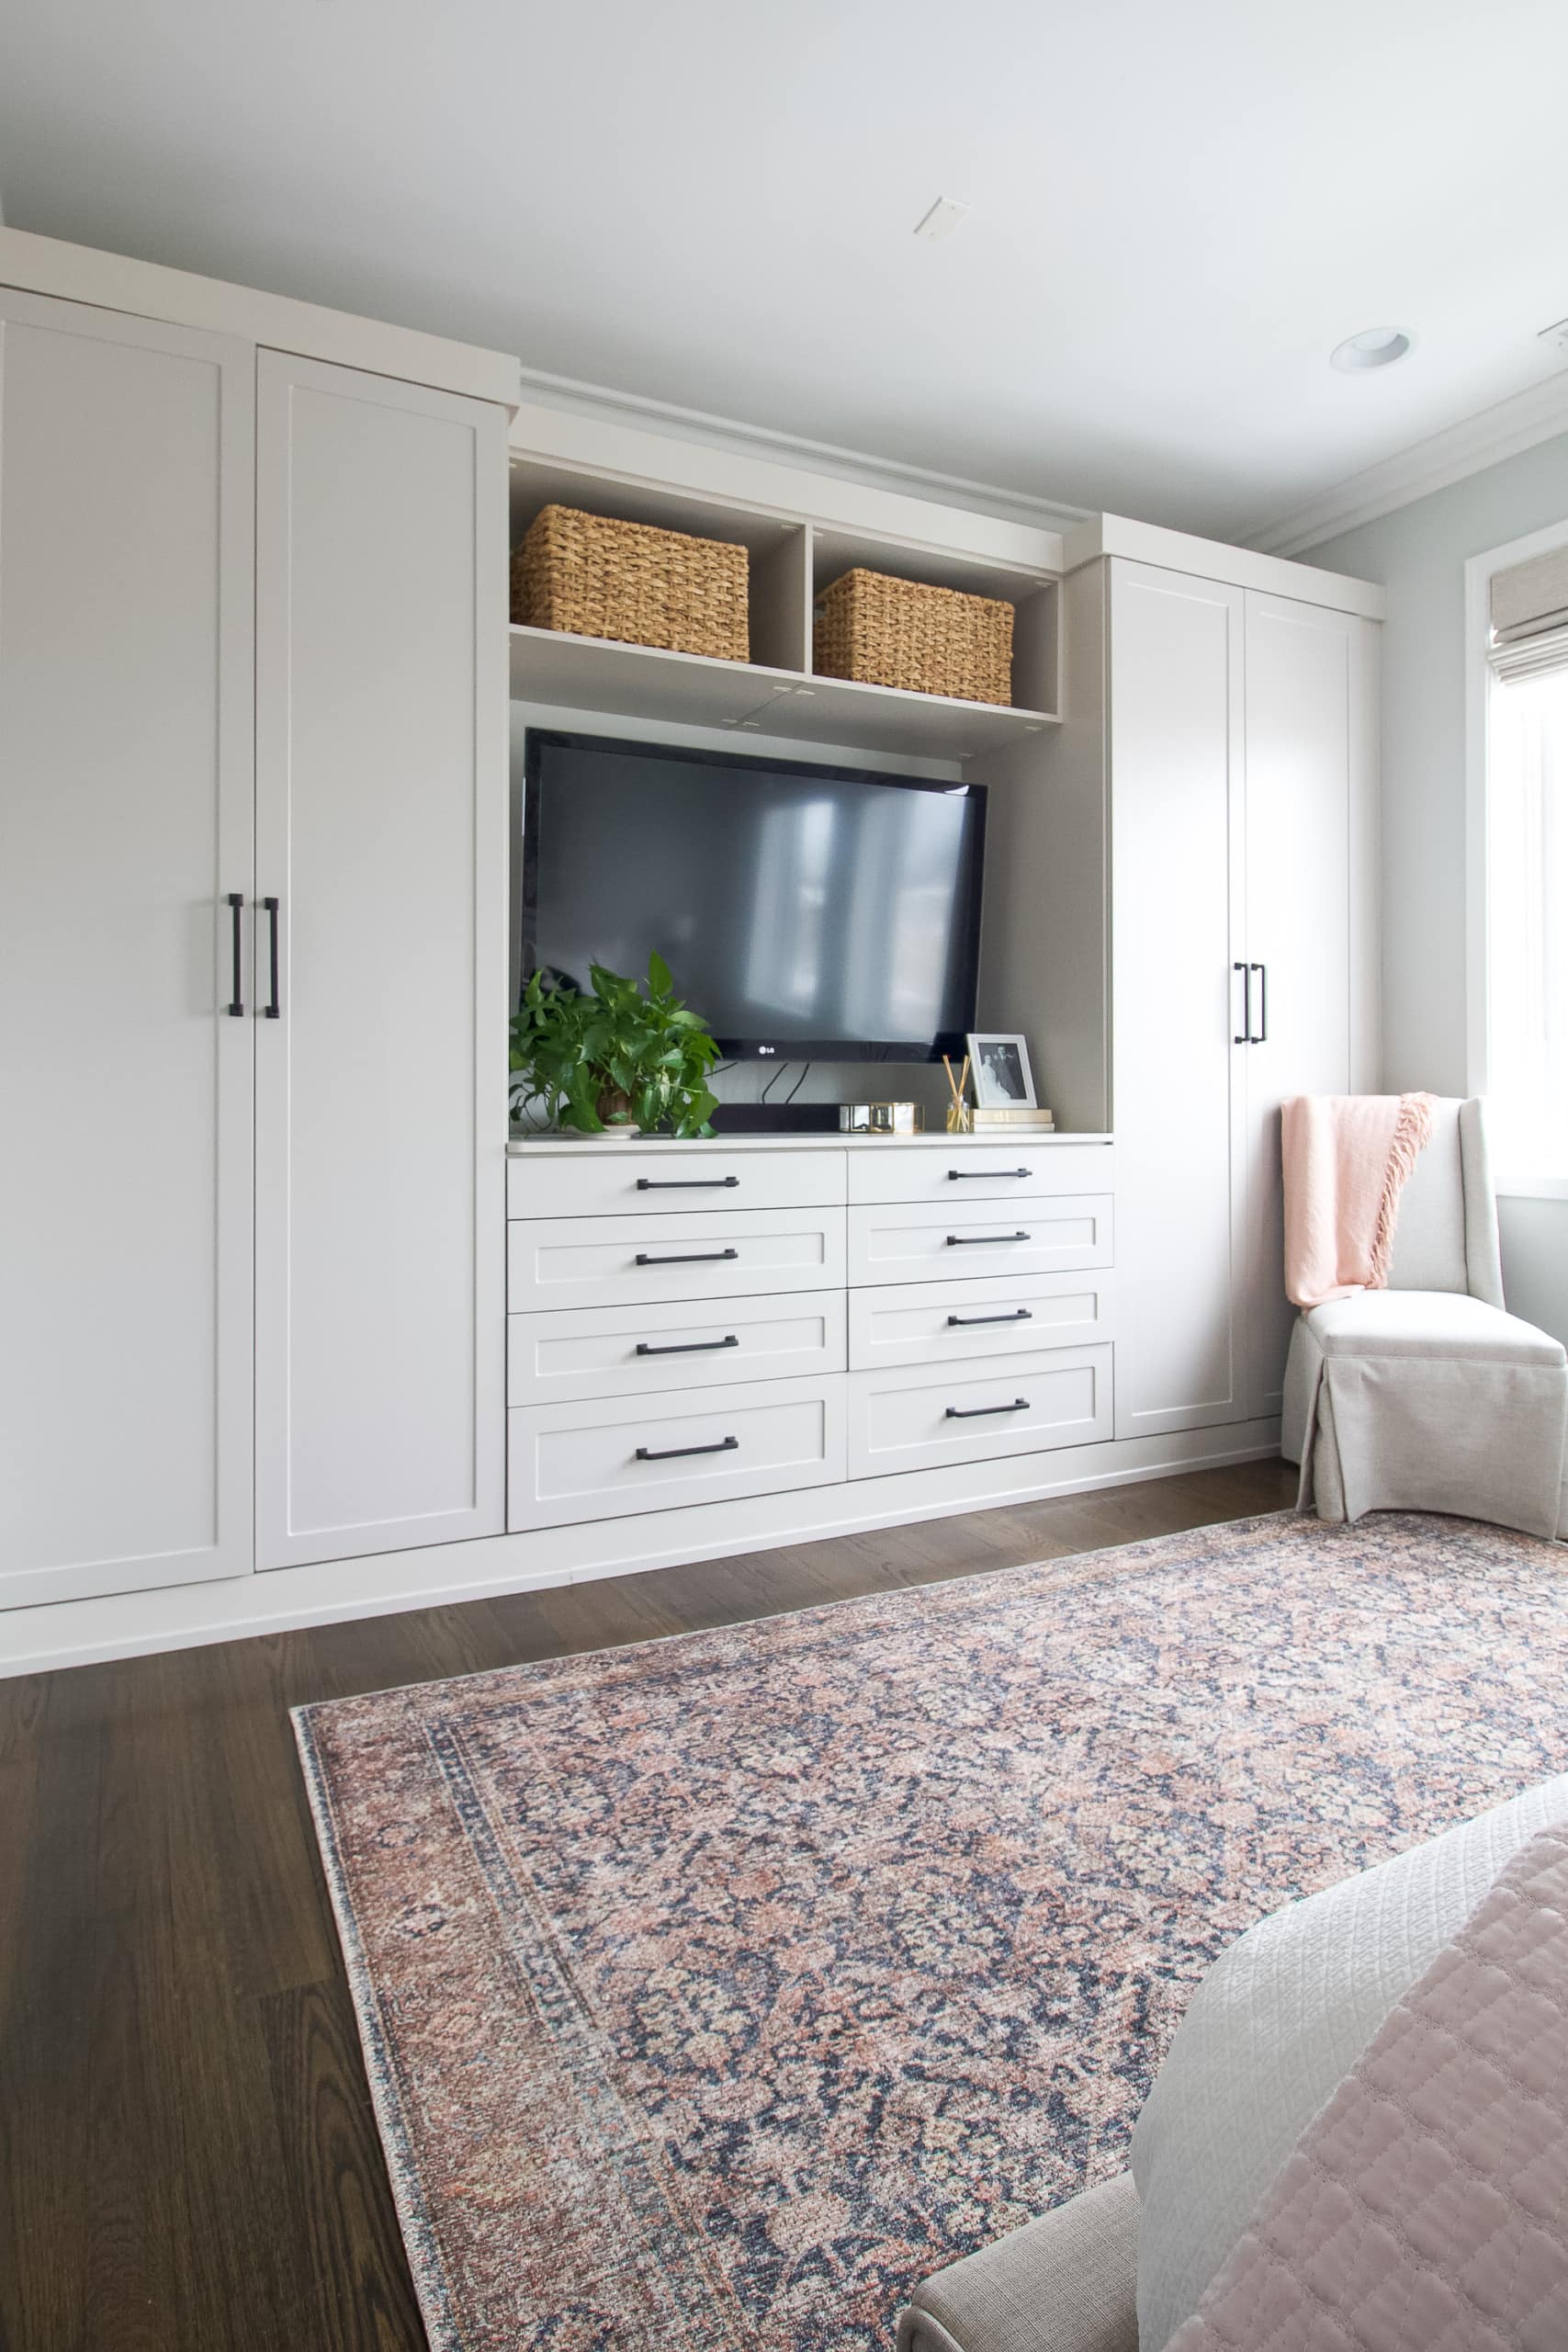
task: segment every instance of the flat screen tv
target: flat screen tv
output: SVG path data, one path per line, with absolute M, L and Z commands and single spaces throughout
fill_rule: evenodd
M 985 786 L 536 729 L 526 739 L 523 851 L 523 967 L 585 987 L 592 962 L 640 978 L 656 948 L 671 966 L 680 993 L 706 1023 L 727 1057 L 926 1061 L 963 1052 L 964 1033 L 975 1027 L 986 799 Z

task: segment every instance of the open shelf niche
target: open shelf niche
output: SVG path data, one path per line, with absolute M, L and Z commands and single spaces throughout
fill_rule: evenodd
M 747 546 L 750 557 L 750 662 L 743 663 L 514 625 L 510 631 L 513 699 L 545 706 L 754 732 L 839 746 L 959 760 L 1039 734 L 1056 723 L 1060 586 L 1052 575 L 931 547 L 861 536 L 800 517 L 746 508 L 678 487 L 608 477 L 561 461 L 513 453 L 511 472 L 511 544 L 517 546 L 540 510 L 549 503 Z M 1016 605 L 1011 707 L 1001 707 L 816 675 L 812 664 L 812 606 L 818 593 L 855 565 L 934 584 L 1006 599 Z

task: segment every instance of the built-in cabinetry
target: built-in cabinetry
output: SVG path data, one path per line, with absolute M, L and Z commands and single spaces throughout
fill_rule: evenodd
M 256 1563 L 264 1569 L 487 1533 L 502 1526 L 502 1246 L 505 1002 L 503 529 L 504 413 L 494 404 L 265 351 L 258 356 L 256 921 L 261 1017 L 257 1020 Z
M 0 291 L 0 1602 L 12 1604 L 234 1575 L 251 1566 L 253 1106 L 252 1024 L 226 1010 L 239 997 L 252 1010 L 248 963 L 254 865 L 252 574 L 254 353 L 238 340 L 27 294 Z
M 933 1138 L 725 1150 L 723 1146 L 549 1142 L 523 1147 L 509 1163 L 509 1525 L 519 1532 L 1043 1453 L 1108 1440 L 1112 1419 L 1112 1152 L 1106 1138 L 999 1145 Z
M 1271 1423 L 1277 1415 L 1292 1311 L 1283 1291 L 1279 1104 L 1288 1094 L 1359 1091 L 1378 1083 L 1375 785 L 1377 593 L 1360 583 L 1238 554 L 1203 571 L 1204 543 L 1105 519 L 1067 548 L 1064 726 L 1034 762 L 999 761 L 993 800 L 988 946 L 1036 1023 L 1035 1053 L 1061 1119 L 1113 1125 L 1119 1146 L 1117 1438 Z
M 1371 980 L 1352 957 L 1353 899 L 1373 722 L 1367 641 L 1376 626 L 1364 617 L 1145 564 L 1111 559 L 1104 567 L 1108 658 L 1105 715 L 1111 846 L 1112 1112 L 1122 1156 L 1121 1260 L 1125 1287 L 1118 1435 L 1277 1416 L 1292 1312 L 1283 1291 L 1279 1107 L 1290 1093 L 1349 1091 L 1358 1080 L 1354 995 Z
M 511 636 L 513 696 L 523 703 L 699 727 L 728 728 L 833 748 L 954 760 L 1041 736 L 1056 722 L 1059 666 L 1058 535 L 990 517 L 969 516 L 961 539 L 943 528 L 944 511 L 912 497 L 839 493 L 782 466 L 711 459 L 701 482 L 671 478 L 670 443 L 628 428 L 584 430 L 581 420 L 549 411 L 523 410 L 513 423 L 510 505 L 514 545 L 544 505 L 556 503 L 748 548 L 750 661 L 738 662 L 513 626 Z M 1014 604 L 1011 705 L 993 706 L 818 675 L 812 662 L 814 597 L 856 565 Z
M 67 1600 L 499 1531 L 503 1521 L 504 408 L 494 402 L 261 347 L 242 338 L 24 292 L 0 292 L 0 1063 L 7 1143 L 0 1160 L 0 1603 Z
M 1279 1099 L 1377 1083 L 1373 588 L 1108 516 L 1057 533 L 588 413 L 521 407 L 505 357 L 0 229 L 0 1660 L 31 1666 L 807 1539 L 1269 1451 L 1290 1315 L 1280 1281 Z M 773 739 L 989 787 L 979 1025 L 1025 1033 L 1056 1137 L 505 1146 L 508 668 L 513 756 L 541 713 L 678 740 Z M 507 627 L 505 543 L 550 499 L 744 541 L 751 553 L 751 661 L 734 664 Z M 816 676 L 810 654 L 813 594 L 856 562 L 1015 601 L 1014 706 L 998 709 Z

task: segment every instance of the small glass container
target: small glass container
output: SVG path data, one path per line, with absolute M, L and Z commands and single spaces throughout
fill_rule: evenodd
M 974 1128 L 973 1109 L 967 1102 L 949 1102 L 946 1113 L 946 1130 L 949 1134 L 964 1135 L 972 1133 Z

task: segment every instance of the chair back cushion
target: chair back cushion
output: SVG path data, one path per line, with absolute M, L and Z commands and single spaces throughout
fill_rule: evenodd
M 1388 1285 L 1391 1289 L 1462 1293 L 1469 1291 L 1465 1216 L 1465 1195 L 1460 1136 L 1460 1102 L 1439 1098 L 1434 1102 L 1432 1136 L 1418 1159 L 1400 1198 Z

